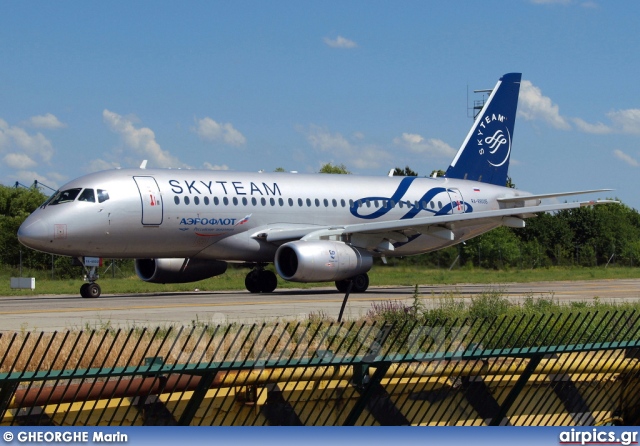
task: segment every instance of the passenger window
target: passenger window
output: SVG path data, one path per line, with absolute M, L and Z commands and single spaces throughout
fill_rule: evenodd
M 109 199 L 109 195 L 107 191 L 106 190 L 98 189 L 97 188 L 97 193 L 98 201 L 99 203 L 103 203 L 103 202 L 108 200 Z
M 238 205 L 238 201 L 237 197 L 233 197 L 232 202 L 233 200 L 233 205 L 236 206 Z
M 190 203 L 190 198 L 187 196 L 185 196 L 184 199 L 184 203 L 187 205 L 191 204 Z
M 282 198 L 280 198 L 279 197 L 278 202 L 281 207 L 284 205 L 284 202 Z
M 248 201 L 246 197 L 243 197 L 242 199 L 242 203 L 245 207 L 246 205 L 247 207 Z
M 316 198 L 314 201 L 315 201 L 315 206 L 318 207 L 320 206 L 320 202 L 319 199 Z
M 293 204 L 293 200 L 294 199 L 290 198 L 288 199 L 288 203 L 290 207 L 293 206 L 294 202 Z
M 307 207 L 311 207 L 312 204 L 310 199 L 308 197 L 306 200 Z
M 275 205 L 275 200 L 274 198 L 270 198 L 270 204 L 273 208 Z
M 209 205 L 210 201 L 209 202 L 209 197 L 204 197 L 204 203 L 205 205 Z
M 329 200 L 325 199 L 323 201 L 324 206 L 327 207 L 329 206 L 328 201 Z
M 177 206 L 178 205 L 180 204 L 180 200 L 178 196 L 174 196 L 174 202 Z
M 253 206 L 256 206 L 257 205 L 257 201 L 255 197 L 252 197 L 251 202 Z
M 261 200 L 260 201 L 262 206 L 266 206 L 266 200 L 265 198 L 261 198 Z
M 95 199 L 94 190 L 92 189 L 84 189 L 78 198 L 78 201 L 90 202 L 95 203 Z
M 194 197 L 194 203 L 195 205 L 199 205 L 199 197 L 195 196 L 197 197 Z
M 341 202 L 341 207 L 345 207 L 346 204 L 344 199 L 341 199 L 340 204 Z
M 298 200 L 298 204 L 301 208 L 303 205 L 303 201 L 300 197 Z
M 218 197 L 214 197 L 214 200 L 213 201 L 214 205 L 218 206 L 219 205 L 219 201 Z
M 229 203 L 229 201 L 227 197 L 223 197 L 223 201 L 222 199 L 224 205 L 227 206 Z

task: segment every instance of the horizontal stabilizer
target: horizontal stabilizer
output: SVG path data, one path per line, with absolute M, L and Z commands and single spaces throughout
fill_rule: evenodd
M 576 195 L 594 193 L 606 192 L 613 191 L 613 189 L 599 189 L 597 190 L 590 190 L 567 192 L 557 193 L 543 194 L 531 195 L 512 197 L 498 198 L 497 201 L 501 203 L 514 203 L 540 199 L 556 198 L 559 197 Z

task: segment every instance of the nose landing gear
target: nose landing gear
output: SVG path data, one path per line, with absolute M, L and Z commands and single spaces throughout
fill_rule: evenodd
M 97 273 L 97 267 L 93 266 L 89 269 L 85 263 L 83 258 L 79 258 L 80 261 L 85 271 L 85 279 L 88 283 L 83 284 L 80 289 L 80 293 L 81 297 L 86 298 L 98 298 L 101 293 L 101 288 L 95 281 L 100 277 Z
M 94 282 L 86 283 L 82 285 L 80 289 L 80 293 L 83 298 L 98 298 L 101 293 L 101 289 L 99 285 Z

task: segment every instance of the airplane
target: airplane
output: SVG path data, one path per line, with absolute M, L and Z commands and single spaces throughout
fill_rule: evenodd
M 229 261 L 253 266 L 244 281 L 250 293 L 272 293 L 277 287 L 277 276 L 265 267 L 272 263 L 282 280 L 297 282 L 334 282 L 340 292 L 365 292 L 369 285 L 368 273 L 375 258 L 415 255 L 437 250 L 463 242 L 500 226 L 524 228 L 526 219 L 540 213 L 611 202 L 607 200 L 542 205 L 542 199 L 589 193 L 610 191 L 605 189 L 537 195 L 506 187 L 521 77 L 521 73 L 507 73 L 499 79 L 443 177 L 372 176 L 221 171 L 181 169 L 146 169 L 146 162 L 137 169 L 117 169 L 88 174 L 65 184 L 27 218 L 19 228 L 18 238 L 25 246 L 47 253 L 75 257 L 85 266 L 87 282 L 79 289 L 82 297 L 96 299 L 101 293 L 96 270 L 98 258 L 133 258 L 137 275 L 144 281 L 155 283 L 181 283 L 197 281 L 225 273 Z

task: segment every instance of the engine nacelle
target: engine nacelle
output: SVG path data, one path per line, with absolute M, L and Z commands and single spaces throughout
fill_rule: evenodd
M 161 258 L 159 259 L 135 259 L 135 270 L 139 278 L 146 282 L 157 283 L 182 283 L 193 282 L 205 279 L 222 274 L 227 270 L 227 263 L 223 261 L 213 260 L 190 259 L 178 258 Z
M 372 267 L 373 259 L 369 253 L 350 246 L 342 242 L 328 241 L 294 241 L 282 245 L 277 250 L 274 263 L 278 273 L 284 280 L 299 282 L 316 282 L 344 280 L 366 272 Z

